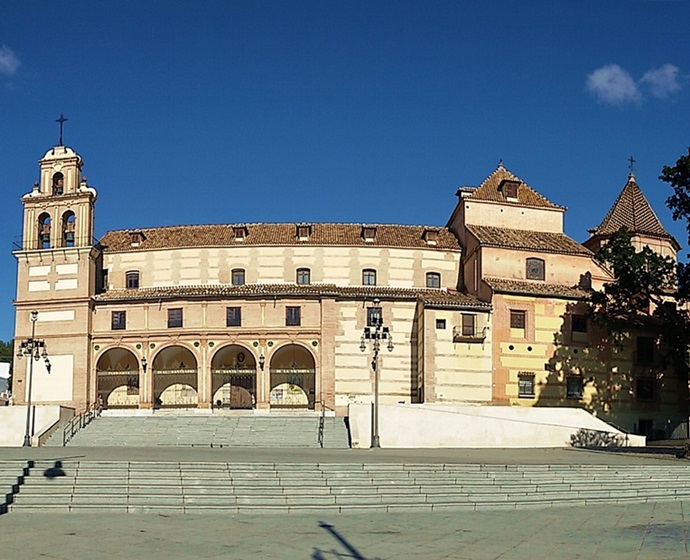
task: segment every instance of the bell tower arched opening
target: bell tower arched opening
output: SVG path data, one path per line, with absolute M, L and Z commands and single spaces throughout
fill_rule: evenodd
M 62 247 L 75 247 L 76 223 L 76 217 L 73 211 L 68 211 L 63 214 L 62 221 Z
M 54 173 L 52 177 L 52 195 L 60 195 L 64 194 L 64 177 L 63 173 L 58 171 L 58 172 Z
M 46 212 L 44 212 L 39 215 L 38 220 L 38 249 L 49 249 L 51 246 L 51 216 Z

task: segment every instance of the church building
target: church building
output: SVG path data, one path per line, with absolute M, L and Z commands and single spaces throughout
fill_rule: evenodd
M 212 413 L 228 409 L 265 410 L 329 410 L 346 417 L 349 404 L 370 403 L 376 385 L 382 404 L 447 404 L 511 406 L 583 407 L 632 431 L 648 431 L 682 419 L 686 413 L 687 391 L 672 375 L 664 375 L 653 355 L 654 339 L 649 333 L 621 352 L 604 344 L 586 315 L 589 292 L 612 280 L 611 272 L 594 258 L 594 251 L 623 224 L 634 232 L 636 242 L 675 258 L 679 246 L 662 226 L 631 175 L 613 208 L 583 245 L 563 233 L 564 207 L 552 203 L 500 164 L 479 187 L 462 187 L 447 225 L 418 226 L 369 223 L 242 223 L 114 230 L 94 240 L 94 208 L 98 195 L 82 175 L 82 158 L 68 146 L 56 145 L 39 160 L 40 180 L 23 198 L 23 239 L 17 251 L 16 345 L 33 333 L 45 341 L 51 362 L 34 361 L 31 403 L 58 404 L 82 411 L 102 399 L 107 408 L 146 411 L 193 408 Z M 15 402 L 25 403 L 29 392 L 26 360 L 15 360 Z M 384 333 L 373 362 L 369 334 Z

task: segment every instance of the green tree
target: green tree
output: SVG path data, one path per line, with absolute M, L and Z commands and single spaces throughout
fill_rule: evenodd
M 5 362 L 10 363 L 10 378 L 8 381 L 8 389 L 11 390 L 12 372 L 13 352 L 14 346 L 13 341 L 6 342 L 0 341 L 0 362 Z

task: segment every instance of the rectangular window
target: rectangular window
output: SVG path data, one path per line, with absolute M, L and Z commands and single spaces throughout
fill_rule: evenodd
M 566 378 L 566 394 L 567 398 L 576 399 L 581 399 L 583 392 L 583 381 L 581 377 L 576 377 L 572 376 Z
M 232 269 L 232 285 L 238 286 L 245 284 L 245 269 Z
M 167 323 L 168 328 L 178 328 L 183 326 L 183 312 L 182 308 L 173 308 L 168 310 L 168 325 Z
M 526 325 L 526 312 L 519 310 L 510 310 L 510 329 L 520 329 L 524 330 Z
M 368 307 L 367 310 L 367 327 L 375 327 L 379 326 L 383 324 L 382 309 L 381 307 Z
M 430 272 L 426 274 L 426 288 L 440 288 L 441 282 L 441 278 L 440 273 Z
M 637 378 L 636 383 L 636 396 L 638 401 L 654 401 L 656 397 L 656 380 L 653 378 Z
M 446 329 L 446 320 L 444 319 L 436 319 L 436 329 L 441 330 L 442 330 Z
M 301 326 L 301 307 L 286 307 L 286 326 Z
M 520 374 L 518 378 L 518 396 L 521 398 L 532 398 L 535 396 L 534 389 L 534 374 Z
M 364 269 L 362 275 L 362 285 L 376 285 L 377 281 L 376 274 L 376 270 L 372 269 Z
M 469 337 L 474 337 L 476 333 L 475 325 L 475 321 L 476 317 L 472 314 L 462 314 L 462 336 Z
M 126 311 L 113 311 L 111 315 L 111 330 L 126 330 Z
M 306 285 L 310 284 L 310 269 L 306 268 L 297 269 L 296 276 L 296 280 L 297 284 Z
M 227 309 L 226 322 L 226 326 L 231 327 L 237 327 L 241 326 L 241 307 L 228 307 Z
M 126 273 L 126 289 L 139 289 L 139 271 L 130 271 Z
M 653 364 L 655 355 L 655 342 L 654 338 L 646 336 L 637 336 L 637 349 L 635 362 L 639 364 Z

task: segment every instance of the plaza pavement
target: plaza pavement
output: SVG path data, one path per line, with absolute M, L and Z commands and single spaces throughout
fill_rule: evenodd
M 262 515 L 222 514 L 152 514 L 10 513 L 0 517 L 0 558 L 6 560 L 43 558 L 65 560 L 128 559 L 229 559 L 353 560 L 456 559 L 460 560 L 569 559 L 690 559 L 688 545 L 690 530 L 690 500 L 619 506 L 564 507 L 526 510 L 438 513 L 370 513 Z M 176 448 L 68 448 L 0 449 L 0 460 L 77 458 L 111 460 L 139 460 L 277 462 L 407 462 L 511 464 L 656 464 L 679 461 L 670 454 L 615 453 L 568 449 L 309 450 Z

